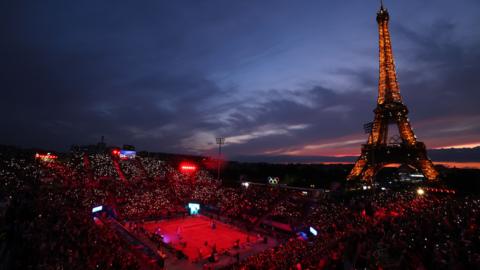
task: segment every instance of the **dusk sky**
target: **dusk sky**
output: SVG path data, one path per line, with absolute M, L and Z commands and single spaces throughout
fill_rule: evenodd
M 363 131 L 363 124 L 373 120 L 378 80 L 378 36 L 375 16 L 380 4 L 377 0 L 305 1 L 67 1 L 1 1 L 0 45 L 1 121 L 0 143 L 65 151 L 72 144 L 97 143 L 103 134 L 109 145 L 133 144 L 140 150 L 200 154 L 212 154 L 216 152 L 215 137 L 226 137 L 225 154 L 230 157 L 245 155 L 357 155 L 368 136 Z M 385 5 L 390 13 L 390 27 L 398 78 L 403 99 L 410 111 L 409 117 L 417 137 L 431 148 L 480 145 L 480 0 L 385 0 Z

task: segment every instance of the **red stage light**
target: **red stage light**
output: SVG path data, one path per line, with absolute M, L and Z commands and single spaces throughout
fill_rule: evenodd
M 191 173 L 196 171 L 197 170 L 197 166 L 193 164 L 184 162 L 180 164 L 180 171 L 184 173 Z

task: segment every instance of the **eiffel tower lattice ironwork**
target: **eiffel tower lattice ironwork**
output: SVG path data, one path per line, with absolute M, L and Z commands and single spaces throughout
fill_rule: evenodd
M 431 161 L 427 156 L 426 148 L 425 144 L 417 140 L 411 127 L 407 116 L 408 110 L 402 101 L 397 80 L 388 25 L 389 21 L 389 12 L 384 8 L 382 4 L 376 18 L 378 24 L 379 38 L 379 77 L 377 106 L 374 111 L 375 115 L 367 143 L 362 145 L 362 149 L 361 154 L 347 178 L 349 180 L 357 179 L 371 182 L 379 170 L 387 164 L 397 163 L 404 164 L 413 167 L 422 172 L 425 177 L 429 180 L 437 180 L 438 174 Z M 394 145 L 387 144 L 389 124 L 397 124 L 402 143 Z

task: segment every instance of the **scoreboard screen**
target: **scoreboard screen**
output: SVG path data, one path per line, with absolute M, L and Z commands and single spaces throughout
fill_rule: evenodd
M 119 157 L 122 159 L 134 159 L 136 156 L 136 151 L 128 150 L 120 150 Z
M 200 204 L 196 203 L 188 203 L 188 207 L 190 211 L 190 215 L 197 215 L 199 213 L 200 209 Z

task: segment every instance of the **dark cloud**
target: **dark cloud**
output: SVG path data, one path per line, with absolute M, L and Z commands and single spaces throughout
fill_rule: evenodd
M 0 133 L 0 143 L 63 149 L 72 144 L 94 143 L 103 134 L 111 144 L 135 144 L 141 149 L 156 151 L 209 153 L 213 149 L 215 136 L 227 136 L 226 152 L 231 156 L 272 153 L 301 153 L 309 146 L 308 155 L 317 154 L 354 153 L 360 149 L 357 141 L 367 138 L 362 132 L 362 124 L 372 120 L 377 88 L 377 48 L 375 19 L 376 3 L 322 3 L 311 1 L 295 5 L 282 1 L 251 3 L 218 1 L 210 3 L 202 1 L 180 2 L 114 2 L 82 1 L 71 3 L 61 1 L 23 2 L 2 2 L 1 11 L 0 76 L 2 96 L 0 101 L 3 129 Z M 402 94 L 419 137 L 434 146 L 473 143 L 480 133 L 480 127 L 473 122 L 478 118 L 480 55 L 477 50 L 480 40 L 474 28 L 479 22 L 474 10 L 479 7 L 476 2 L 466 1 L 446 16 L 450 4 L 446 1 L 413 1 L 406 4 L 391 3 L 392 36 Z

